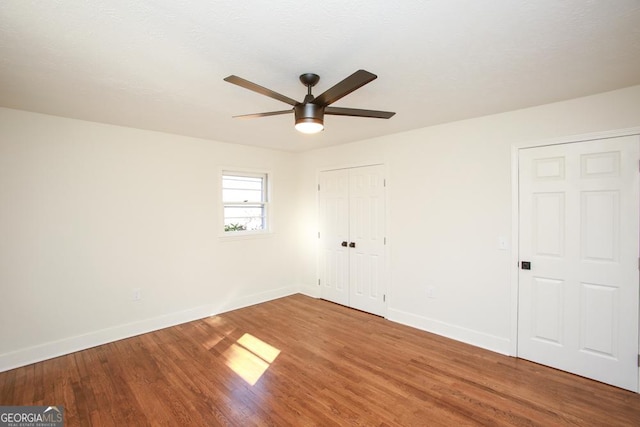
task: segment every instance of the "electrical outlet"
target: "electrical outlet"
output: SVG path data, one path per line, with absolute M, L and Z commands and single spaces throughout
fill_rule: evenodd
M 133 289 L 132 290 L 132 301 L 140 301 L 141 299 L 141 289 L 139 288 L 135 288 Z
M 436 298 L 437 290 L 438 289 L 434 286 L 431 285 L 426 287 L 426 294 L 427 298 L 432 298 L 432 299 Z

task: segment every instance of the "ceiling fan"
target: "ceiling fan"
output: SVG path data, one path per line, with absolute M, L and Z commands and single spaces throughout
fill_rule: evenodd
M 329 106 L 352 92 L 377 78 L 376 75 L 364 70 L 359 70 L 316 97 L 312 96 L 312 87 L 316 85 L 320 78 L 317 74 L 307 73 L 300 75 L 300 80 L 307 88 L 307 94 L 302 102 L 300 102 L 271 90 L 234 75 L 228 76 L 223 80 L 291 105 L 293 109 L 235 116 L 233 118 L 251 118 L 294 113 L 295 117 L 295 128 L 299 131 L 305 133 L 316 133 L 324 130 L 324 114 L 333 115 L 389 119 L 396 113 L 383 111 L 336 107 Z

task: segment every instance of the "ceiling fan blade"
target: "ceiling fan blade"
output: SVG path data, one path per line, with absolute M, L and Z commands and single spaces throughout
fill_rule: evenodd
M 320 106 L 327 106 L 333 103 L 352 92 L 377 78 L 376 75 L 361 69 L 351 75 L 327 90 L 323 93 L 314 99 L 313 103 Z
M 259 113 L 249 114 L 243 115 L 233 116 L 233 118 L 252 118 L 265 117 L 269 116 L 286 114 L 291 113 L 295 110 L 291 109 L 290 109 L 288 110 L 275 111 L 269 112 Z
M 253 91 L 258 93 L 286 103 L 290 105 L 294 106 L 299 103 L 295 100 L 259 85 L 237 76 L 232 75 L 223 79 L 228 82 Z
M 395 112 L 390 112 L 373 110 L 355 109 L 351 108 L 331 107 L 325 107 L 325 114 L 331 115 L 350 116 L 362 117 L 377 118 L 388 119 L 395 115 Z

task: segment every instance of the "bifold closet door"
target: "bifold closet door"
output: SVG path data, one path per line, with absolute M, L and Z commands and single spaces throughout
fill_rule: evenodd
M 349 183 L 348 178 L 350 172 L 346 169 L 321 172 L 319 182 L 319 200 L 320 274 L 321 298 L 343 305 L 349 306 Z
M 364 311 L 383 316 L 385 312 L 385 252 L 384 219 L 385 209 L 384 184 L 384 167 L 380 165 L 327 171 L 320 173 L 319 201 L 320 211 L 320 275 L 321 297 L 328 300 Z

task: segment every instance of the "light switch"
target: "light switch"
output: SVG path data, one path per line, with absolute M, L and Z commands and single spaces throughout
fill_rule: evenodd
M 508 250 L 508 242 L 506 237 L 501 236 L 501 237 L 498 238 L 498 249 L 501 250 Z

